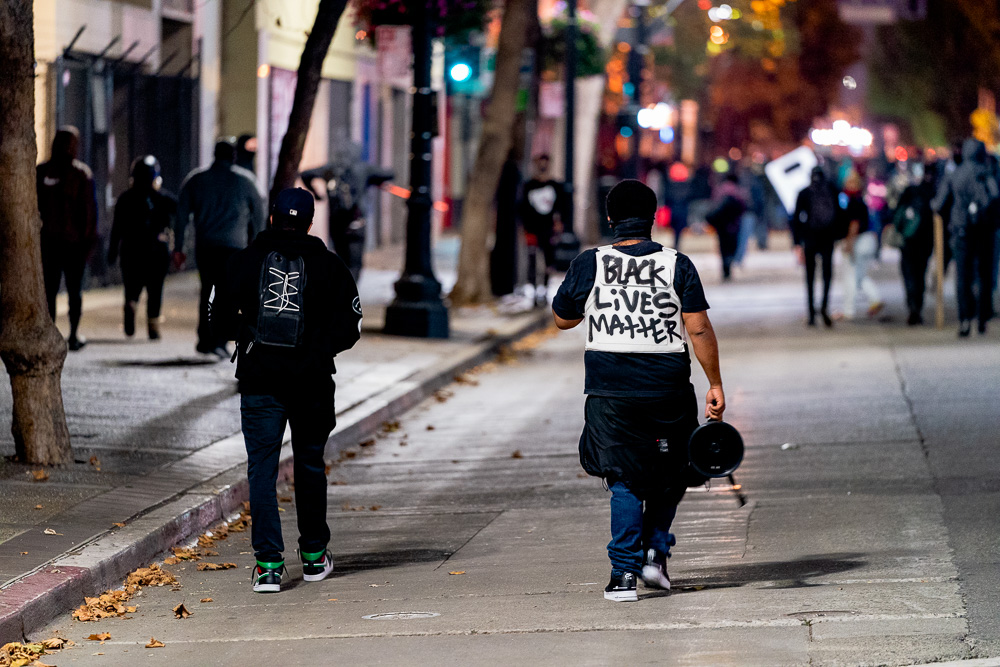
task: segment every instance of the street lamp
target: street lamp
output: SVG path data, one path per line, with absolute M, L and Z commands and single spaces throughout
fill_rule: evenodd
M 567 0 L 567 23 L 565 31 L 565 142 L 565 170 L 564 182 L 565 204 L 561 217 L 564 233 L 573 234 L 575 206 L 574 166 L 575 158 L 574 152 L 575 132 L 575 86 L 577 58 L 577 37 L 578 33 L 577 16 L 577 0 Z
M 441 285 L 434 275 L 431 260 L 431 164 L 432 158 L 431 143 L 436 121 L 431 84 L 431 29 L 426 2 L 414 2 L 412 30 L 413 70 L 413 112 L 411 136 L 410 171 L 411 193 L 407 203 L 407 217 L 405 263 L 403 273 L 394 286 L 396 296 L 386 310 L 384 332 L 388 334 L 432 338 L 447 338 L 449 334 L 449 322 L 448 311 L 441 298 Z

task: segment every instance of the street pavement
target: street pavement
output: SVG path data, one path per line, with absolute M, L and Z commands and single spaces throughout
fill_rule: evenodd
M 198 571 L 194 562 L 170 566 L 181 586 L 144 589 L 129 617 L 81 624 L 64 615 L 31 636 L 35 640 L 58 634 L 78 643 L 46 661 L 77 665 L 519 664 L 798 665 L 896 665 L 969 660 L 968 665 L 1000 665 L 1000 619 L 998 553 L 1000 402 L 997 398 L 1000 334 L 957 340 L 954 329 L 907 328 L 895 257 L 887 250 L 876 276 L 888 306 L 881 319 L 839 323 L 831 330 L 804 327 L 802 283 L 789 251 L 752 253 L 732 283 L 718 283 L 718 259 L 703 253 L 692 257 L 704 276 L 721 347 L 729 419 L 744 435 L 748 452 L 737 477 L 750 501 L 742 508 L 726 483 L 689 491 L 674 523 L 679 542 L 669 566 L 675 589 L 672 594 L 640 589 L 639 603 L 611 603 L 601 597 L 607 579 L 608 495 L 598 480 L 582 475 L 575 450 L 582 423 L 582 331 L 536 335 L 517 355 L 470 374 L 381 429 L 374 441 L 350 446 L 330 468 L 329 510 L 336 574 L 322 583 L 303 583 L 295 554 L 294 506 L 286 486 L 279 490 L 291 581 L 280 595 L 251 593 L 249 534 L 232 532 L 208 561 L 237 563 L 230 571 Z M 179 620 L 171 610 L 181 602 L 193 615 Z M 698 368 L 693 379 L 700 397 L 707 388 Z M 85 638 L 102 631 L 112 636 L 102 644 Z M 152 636 L 166 646 L 144 649 Z

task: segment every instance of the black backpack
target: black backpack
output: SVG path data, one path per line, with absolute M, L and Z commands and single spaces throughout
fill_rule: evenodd
M 301 256 L 292 258 L 277 251 L 271 251 L 262 264 L 260 282 L 260 299 L 254 343 L 278 347 L 296 347 L 301 343 L 304 326 L 303 297 L 306 283 L 305 262 Z
M 968 225 L 977 225 L 981 219 L 986 217 L 988 210 L 992 213 L 992 209 L 996 204 L 1000 193 L 996 182 L 986 169 L 981 169 L 976 172 L 972 181 L 970 190 L 967 194 L 969 195 L 969 201 L 966 208 Z

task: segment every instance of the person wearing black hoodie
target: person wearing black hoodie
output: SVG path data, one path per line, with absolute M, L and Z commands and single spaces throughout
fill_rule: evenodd
M 829 182 L 822 167 L 816 166 L 811 173 L 811 184 L 799 193 L 790 225 L 799 261 L 805 264 L 809 326 L 815 326 L 816 318 L 814 287 L 817 254 L 821 258 L 823 288 L 820 314 L 825 326 L 832 327 L 832 321 L 828 313 L 829 295 L 833 273 L 833 252 L 838 233 L 837 226 L 839 215 L 838 194 L 833 184 Z
M 957 268 L 956 285 L 960 325 L 958 335 L 965 338 L 971 332 L 971 319 L 978 318 L 978 332 L 985 335 L 988 321 L 993 317 L 992 296 L 994 246 L 1000 213 L 1000 186 L 988 162 L 985 144 L 971 137 L 963 143 L 963 161 L 942 184 L 931 206 L 936 211 L 942 211 L 947 203 L 951 202 L 949 226 L 953 255 Z M 978 297 L 974 287 L 978 284 Z
M 299 547 L 305 581 L 322 581 L 332 570 L 332 555 L 327 547 L 331 535 L 326 521 L 327 485 L 323 455 L 328 436 L 335 426 L 334 392 L 335 355 L 352 347 L 359 340 L 362 315 L 357 287 L 345 263 L 318 238 L 307 234 L 314 216 L 314 196 L 299 187 L 280 191 L 272 210 L 270 227 L 256 236 L 249 248 L 235 253 L 209 309 L 213 331 L 222 340 L 236 340 L 237 376 L 241 398 L 242 429 L 247 450 L 252 539 L 256 560 L 252 583 L 254 592 L 279 592 L 284 568 L 283 543 L 275 491 L 279 458 L 286 422 L 291 425 Z
M 124 316 L 124 333 L 129 337 L 134 335 L 137 302 L 143 290 L 147 292 L 147 327 L 149 340 L 160 339 L 160 318 L 164 282 L 169 266 L 171 232 L 176 214 L 177 202 L 173 195 L 161 189 L 160 164 L 154 156 L 147 155 L 136 159 L 132 164 L 130 188 L 120 195 L 116 203 L 107 259 L 109 264 L 114 264 L 120 255 L 125 295 Z
M 53 140 L 50 160 L 38 165 L 36 171 L 36 185 L 39 211 L 42 221 L 41 234 L 41 255 L 47 302 L 51 318 L 56 320 L 56 299 L 64 273 L 69 305 L 70 334 L 68 340 L 69 351 L 77 351 L 86 344 L 86 339 L 77 333 L 82 313 L 82 288 L 86 264 L 98 238 L 97 229 L 98 215 L 95 183 L 89 166 L 76 158 L 79 144 L 79 132 L 74 126 L 66 126 L 57 131 Z

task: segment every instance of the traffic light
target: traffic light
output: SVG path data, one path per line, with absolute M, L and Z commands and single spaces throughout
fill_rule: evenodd
M 478 92 L 480 86 L 481 50 L 478 46 L 463 45 L 449 45 L 446 50 L 445 59 L 446 82 L 448 94 L 470 94 Z

